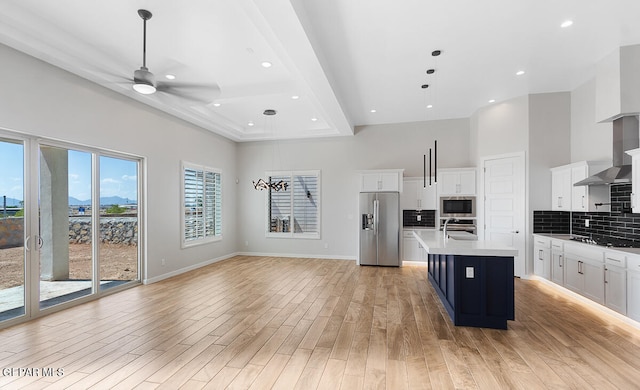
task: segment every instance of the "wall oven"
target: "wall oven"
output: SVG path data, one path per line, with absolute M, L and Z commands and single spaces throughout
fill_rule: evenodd
M 444 196 L 440 198 L 440 218 L 476 218 L 476 196 Z

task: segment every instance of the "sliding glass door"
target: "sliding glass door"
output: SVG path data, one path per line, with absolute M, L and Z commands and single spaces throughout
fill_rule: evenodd
M 139 261 L 138 250 L 138 161 L 106 156 L 100 156 L 99 162 L 100 182 L 100 237 L 99 255 L 100 263 L 100 289 L 105 290 L 133 280 L 138 280 Z
M 92 294 L 93 286 L 92 220 L 91 216 L 92 194 L 91 188 L 92 178 L 92 153 L 54 146 L 40 145 L 39 150 L 39 236 L 37 240 L 39 256 L 39 308 L 43 309 L 81 297 Z
M 139 239 L 141 231 L 139 215 L 141 206 L 139 202 L 141 163 L 139 159 L 61 143 L 45 142 L 27 137 L 23 139 L 0 135 L 0 236 L 0 327 L 22 320 L 36 317 L 42 313 L 94 298 L 107 290 L 113 291 L 120 286 L 132 285 L 139 282 L 141 266 Z
M 4 321 L 25 315 L 25 287 L 26 267 L 24 243 L 25 232 L 24 215 L 24 190 L 25 186 L 24 169 L 24 145 L 22 141 L 0 138 L 0 191 L 0 321 Z

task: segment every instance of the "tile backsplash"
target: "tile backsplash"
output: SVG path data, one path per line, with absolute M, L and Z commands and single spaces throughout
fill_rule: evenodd
M 570 214 L 571 213 L 563 211 L 534 211 L 533 228 L 534 233 L 570 234 L 571 221 Z
M 435 210 L 423 210 L 419 211 L 415 210 L 403 210 L 403 226 L 412 227 L 435 227 Z M 420 216 L 420 221 L 418 221 L 418 216 Z
M 610 185 L 611 207 L 611 212 L 573 212 L 551 211 L 534 211 L 534 233 L 574 234 L 583 236 L 600 237 L 609 237 L 617 239 L 636 241 L 640 242 L 640 214 L 631 213 L 630 204 L 631 184 Z M 589 227 L 585 226 L 585 220 L 589 219 Z

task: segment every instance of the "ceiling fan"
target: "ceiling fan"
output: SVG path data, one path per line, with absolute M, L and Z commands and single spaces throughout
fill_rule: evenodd
M 220 87 L 216 84 L 196 84 L 177 82 L 169 82 L 165 83 L 156 81 L 154 74 L 150 72 L 146 65 L 146 23 L 153 16 L 150 11 L 143 9 L 139 9 L 137 13 L 143 21 L 143 59 L 141 68 L 134 71 L 133 82 L 133 89 L 140 94 L 149 95 L 158 92 L 162 92 L 178 96 L 186 99 L 202 101 L 205 100 L 208 104 L 214 98 L 220 94 Z M 193 95 L 179 91 L 179 89 L 206 89 L 206 94 L 207 98 L 198 98 Z

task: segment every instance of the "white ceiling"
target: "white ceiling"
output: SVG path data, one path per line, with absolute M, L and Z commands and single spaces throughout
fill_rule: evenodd
M 0 42 L 236 141 L 352 135 L 354 126 L 467 117 L 491 99 L 499 101 L 531 93 L 570 91 L 593 77 L 596 62 L 619 46 L 640 43 L 640 1 L 634 0 L 490 0 L 486 1 L 370 0 L 191 0 L 183 2 L 164 0 L 55 0 L 4 0 L 0 12 Z M 177 75 L 174 83 L 193 83 L 202 87 L 176 90 L 191 99 L 160 93 L 143 97 L 132 90 L 129 80 L 142 64 L 142 21 L 136 13 L 141 7 L 154 13 L 147 25 L 147 67 L 161 80 L 167 72 Z M 264 109 L 277 109 L 276 117 L 263 116 Z M 565 19 L 575 22 L 570 28 L 559 27 Z M 259 64 L 268 60 L 274 65 L 267 69 Z M 432 50 L 442 50 L 440 57 L 431 57 Z M 424 72 L 431 67 L 437 71 L 430 76 Z M 218 84 L 220 94 L 207 86 Z M 517 70 L 525 70 L 525 75 L 515 76 Z

